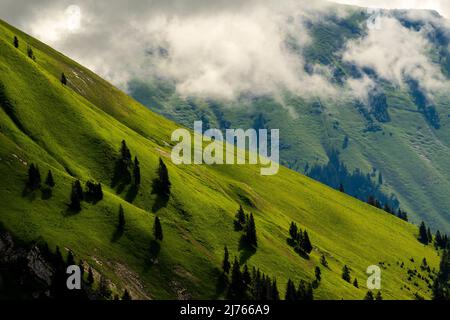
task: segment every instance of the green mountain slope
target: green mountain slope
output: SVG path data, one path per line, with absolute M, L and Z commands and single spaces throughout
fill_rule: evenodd
M 175 86 L 157 81 L 142 81 L 135 79 L 129 83 L 129 94 L 151 109 L 183 125 L 192 126 L 193 120 L 201 118 L 212 127 L 250 127 L 263 124 L 267 128 L 280 128 L 281 150 L 281 164 L 305 174 L 305 166 L 326 165 L 331 148 L 339 151 L 341 159 L 351 171 L 359 168 L 364 175 L 373 173 L 373 184 L 378 184 L 378 173 L 382 174 L 384 182 L 379 189 L 388 197 L 393 193 L 402 207 L 416 223 L 424 220 L 435 229 L 446 232 L 450 231 L 450 199 L 444 190 L 450 190 L 450 126 L 448 89 L 434 96 L 433 106 L 439 116 L 440 128 L 421 112 L 420 93 L 406 86 L 402 88 L 380 78 L 374 70 L 363 70 L 342 60 L 343 49 L 348 41 L 363 38 L 367 33 L 366 22 L 369 16 L 365 9 L 353 7 L 339 7 L 348 13 L 338 17 L 331 15 L 305 25 L 312 39 L 311 44 L 297 52 L 310 64 L 318 64 L 329 68 L 333 82 L 338 86 L 342 94 L 327 99 L 316 97 L 306 99 L 287 92 L 283 97 L 241 97 L 231 102 L 212 99 L 190 98 L 184 99 L 177 94 Z M 450 42 L 450 32 L 442 18 L 435 14 L 432 20 L 413 20 L 403 11 L 388 13 L 407 28 L 422 32 L 431 43 L 430 56 L 448 77 L 448 46 Z M 346 94 L 345 79 L 358 79 L 364 73 L 376 82 L 386 99 L 386 108 L 390 121 L 378 121 L 377 105 L 362 105 Z M 349 142 L 347 148 L 342 147 L 347 136 Z M 360 196 L 360 200 L 367 201 L 367 197 Z M 330 185 L 339 186 L 339 182 Z
M 329 269 L 322 268 L 322 281 L 314 295 L 320 299 L 362 299 L 367 291 L 364 287 L 367 266 L 383 263 L 382 292 L 385 299 L 413 299 L 415 294 L 430 298 L 431 293 L 425 281 L 415 277 L 408 281 L 408 269 L 420 271 L 421 260 L 425 257 L 432 268 L 437 268 L 439 258 L 435 250 L 417 242 L 417 227 L 285 168 L 276 176 L 263 177 L 256 166 L 174 166 L 170 160 L 170 135 L 177 125 L 153 113 L 81 66 L 3 22 L 0 22 L 0 188 L 0 222 L 20 240 L 30 242 L 40 240 L 47 241 L 53 250 L 56 246 L 71 250 L 95 270 L 107 276 L 118 293 L 127 287 L 135 298 L 167 299 L 172 298 L 222 298 L 225 293 L 217 291 L 224 245 L 228 245 L 231 255 L 277 279 L 283 297 L 287 279 L 312 281 L 322 253 L 327 257 Z M 133 156 L 138 156 L 141 163 L 142 181 L 138 194 L 131 204 L 125 201 L 128 190 L 118 194 L 110 185 L 121 140 L 126 140 Z M 104 187 L 104 200 L 94 205 L 83 202 L 81 212 L 75 215 L 67 209 L 71 187 L 75 179 L 100 181 Z M 255 254 L 239 248 L 240 233 L 234 231 L 233 220 L 239 204 L 255 216 L 259 247 Z M 29 163 L 36 163 L 43 174 L 52 169 L 56 184 L 51 199 L 43 199 L 40 192 L 23 193 Z M 156 198 L 151 191 L 160 156 L 167 164 L 172 185 L 172 194 L 166 206 L 155 208 Z M 286 243 L 291 220 L 308 230 L 314 249 L 309 259 L 302 258 Z M 164 236 L 157 259 L 150 260 L 153 221 L 156 213 L 162 221 Z M 341 279 L 342 267 L 347 264 L 361 285 L 359 289 Z M 125 232 L 120 238 L 115 237 L 120 203 L 124 207 L 126 220 Z M 33 48 L 36 62 L 26 56 L 26 42 Z M 62 71 L 69 80 L 69 86 L 63 86 L 59 80 Z M 20 40 L 19 50 L 13 47 L 13 38 L 16 34 Z

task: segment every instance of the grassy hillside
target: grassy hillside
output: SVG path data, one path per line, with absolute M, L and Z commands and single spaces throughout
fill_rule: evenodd
M 2 101 L 0 111 L 0 201 L 1 205 L 0 222 L 18 238 L 25 241 L 46 240 L 52 248 L 59 247 L 72 250 L 77 259 L 81 258 L 97 271 L 106 275 L 114 284 L 118 292 L 128 287 L 134 298 L 168 299 L 188 297 L 206 299 L 224 297 L 224 292 L 218 292 L 216 284 L 219 276 L 224 245 L 228 246 L 232 257 L 237 256 L 242 263 L 258 267 L 267 274 L 276 277 L 283 297 L 287 279 L 312 281 L 322 253 L 327 257 L 330 269 L 322 268 L 322 281 L 315 293 L 317 299 L 362 299 L 367 291 L 364 287 L 366 267 L 384 262 L 382 277 L 382 292 L 385 299 L 413 299 L 415 293 L 430 299 L 430 290 L 422 279 L 415 278 L 408 280 L 407 269 L 419 269 L 424 256 L 432 268 L 437 268 L 439 258 L 432 246 L 424 246 L 417 241 L 417 227 L 329 188 L 286 168 L 282 168 L 277 176 L 264 177 L 259 174 L 259 168 L 252 166 L 174 166 L 170 160 L 170 135 L 177 125 L 151 112 L 88 70 L 3 22 L 0 22 L 0 80 Z M 133 155 L 141 161 L 142 182 L 138 194 L 132 203 L 125 201 L 127 190 L 119 194 L 109 186 L 122 139 L 126 141 Z M 104 187 L 105 199 L 94 205 L 83 202 L 81 213 L 73 214 L 67 207 L 72 183 L 75 179 L 100 181 Z M 239 248 L 240 234 L 233 229 L 234 215 L 240 203 L 255 216 L 259 245 L 255 254 Z M 51 199 L 43 199 L 40 192 L 23 193 L 29 163 L 37 163 L 43 175 L 51 168 L 56 184 Z M 151 182 L 155 178 L 160 156 L 167 164 L 172 185 L 172 194 L 166 206 L 155 208 L 156 196 L 151 193 Z M 309 259 L 301 258 L 287 243 L 288 229 L 292 220 L 308 230 L 314 249 Z M 152 228 L 155 215 L 161 218 L 164 234 L 157 261 L 150 260 L 150 246 L 153 239 Z M 115 237 L 120 203 L 124 207 L 126 220 L 125 232 L 120 238 Z M 344 264 L 350 266 L 352 278 L 358 277 L 360 290 L 340 278 Z M 36 62 L 26 56 L 26 43 L 33 47 Z M 59 80 L 62 71 L 69 80 L 69 86 L 63 86 Z M 13 47 L 13 35 L 19 36 L 20 48 Z

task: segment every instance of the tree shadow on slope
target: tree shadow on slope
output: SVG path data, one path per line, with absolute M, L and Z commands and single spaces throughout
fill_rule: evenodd
M 244 265 L 256 252 L 257 251 L 255 247 L 249 244 L 246 240 L 246 239 L 245 235 L 242 235 L 239 241 L 239 250 L 240 254 L 239 259 L 239 264 Z
M 161 246 L 159 242 L 155 240 L 150 240 L 149 254 L 144 261 L 144 270 L 147 271 L 158 262 L 158 257 L 161 250 Z
M 130 203 L 133 203 L 137 196 L 139 191 L 139 186 L 134 184 L 128 189 L 128 190 L 125 197 L 125 200 Z
M 169 200 L 170 196 L 166 194 L 162 191 L 161 183 L 159 179 L 154 179 L 152 182 L 152 194 L 156 195 L 155 201 L 152 207 L 152 212 L 155 213 L 161 209 L 166 207 Z

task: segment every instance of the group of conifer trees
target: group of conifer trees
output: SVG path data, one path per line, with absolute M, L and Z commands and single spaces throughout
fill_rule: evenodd
M 408 216 L 407 212 L 399 208 L 396 210 L 391 207 L 388 203 L 384 203 L 384 207 L 381 202 L 377 200 L 374 196 L 369 196 L 367 203 L 376 208 L 381 209 L 388 213 L 393 215 L 405 221 L 408 221 Z
M 253 214 L 246 214 L 241 206 L 240 206 L 235 216 L 234 226 L 236 231 L 244 231 L 244 234 L 242 238 L 247 245 L 254 248 L 258 247 L 257 240 L 256 226 Z
M 307 231 L 303 231 L 299 228 L 295 222 L 291 222 L 290 229 L 289 227 L 289 232 L 290 238 L 288 238 L 288 241 L 289 245 L 293 247 L 298 254 L 308 256 L 311 252 L 313 248 L 310 240 Z
M 297 300 L 305 301 L 309 301 L 314 300 L 313 285 L 303 280 L 301 280 L 297 288 L 294 283 L 291 279 L 289 279 L 287 284 L 285 296 L 285 300 L 290 301 L 299 301 Z
M 76 180 L 72 185 L 72 191 L 71 191 L 69 207 L 72 210 L 77 211 L 81 211 L 81 202 L 83 201 L 97 203 L 103 199 L 103 194 L 102 187 L 101 183 L 95 183 L 89 180 L 86 184 L 86 191 L 84 192 L 80 181 Z
M 86 271 L 86 263 L 80 259 L 77 263 L 72 251 L 68 251 L 67 258 L 64 259 L 59 247 L 56 247 L 55 253 L 51 251 L 46 243 L 40 246 L 40 251 L 45 261 L 51 265 L 53 270 L 53 273 L 49 290 L 50 297 L 57 299 L 79 299 L 83 300 L 88 299 L 109 299 L 113 298 L 116 300 L 131 300 L 131 294 L 125 289 L 120 299 L 117 294 L 112 297 L 112 293 L 107 279 L 101 274 L 96 284 L 96 282 L 92 268 L 90 266 Z M 81 274 L 81 290 L 68 290 L 66 282 L 67 282 L 67 267 L 75 265 L 79 267 Z
M 28 169 L 28 172 L 26 185 L 26 189 L 29 193 L 40 189 L 43 193 L 51 196 L 51 191 L 55 184 L 55 183 L 51 169 L 48 172 L 43 186 L 42 183 L 41 176 L 39 168 L 35 163 L 31 163 Z
M 433 237 L 430 228 L 426 226 L 425 222 L 422 221 L 419 227 L 419 233 L 418 240 L 422 243 L 426 245 L 435 243 L 434 244 L 434 245 L 437 249 L 443 249 L 447 248 L 449 244 L 448 237 L 446 234 L 441 234 L 441 233 L 438 229 L 437 231 L 434 238 Z
M 223 271 L 222 275 L 225 279 L 227 286 L 227 298 L 231 300 L 254 300 L 259 301 L 280 300 L 276 279 L 268 276 L 261 272 L 260 270 L 253 267 L 251 272 L 246 264 L 242 269 L 237 258 L 235 258 L 232 266 L 229 260 L 229 253 L 227 247 L 225 247 L 224 256 L 222 267 Z

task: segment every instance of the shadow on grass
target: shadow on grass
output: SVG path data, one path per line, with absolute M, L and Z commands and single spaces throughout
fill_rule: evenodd
M 156 194 L 156 197 L 155 202 L 152 208 L 152 212 L 155 213 L 161 209 L 166 207 L 170 197 L 169 195 L 162 194 L 161 190 L 160 189 L 160 183 L 158 179 L 154 179 L 152 182 L 152 194 Z
M 148 257 L 145 260 L 144 266 L 145 270 L 146 271 L 153 266 L 154 266 L 157 261 L 159 254 L 161 250 L 161 246 L 159 242 L 155 240 L 151 240 L 150 244 L 149 253 Z
M 35 190 L 31 189 L 30 187 L 26 185 L 23 190 L 22 193 L 22 197 L 25 198 L 30 201 L 34 201 L 36 199 L 37 193 L 37 189 Z
M 222 272 L 221 272 L 217 280 L 216 285 L 216 298 L 217 298 L 224 294 L 228 286 L 229 282 L 228 276 Z
M 120 240 L 121 236 L 122 237 L 124 233 L 124 228 L 117 227 L 112 236 L 111 241 L 113 243 L 115 243 Z
M 43 200 L 47 200 L 51 198 L 53 194 L 53 190 L 52 189 L 48 187 L 45 187 L 41 189 L 41 199 Z
M 239 249 L 240 253 L 239 262 L 242 266 L 243 265 L 256 253 L 256 248 L 253 246 L 248 244 L 246 240 L 245 235 L 242 235 L 239 242 Z
M 75 209 L 70 206 L 70 204 L 65 204 L 67 205 L 67 209 L 65 211 L 64 216 L 68 217 L 77 215 L 78 214 L 81 212 L 81 208 L 79 209 Z
M 287 238 L 287 240 L 286 241 L 289 246 L 293 248 L 296 253 L 303 258 L 307 260 L 311 259 L 310 258 L 308 254 L 298 246 L 296 242 L 291 238 Z
M 128 190 L 125 197 L 125 200 L 130 203 L 134 203 L 133 202 L 137 196 L 139 190 L 139 186 L 134 184 L 128 189 Z

